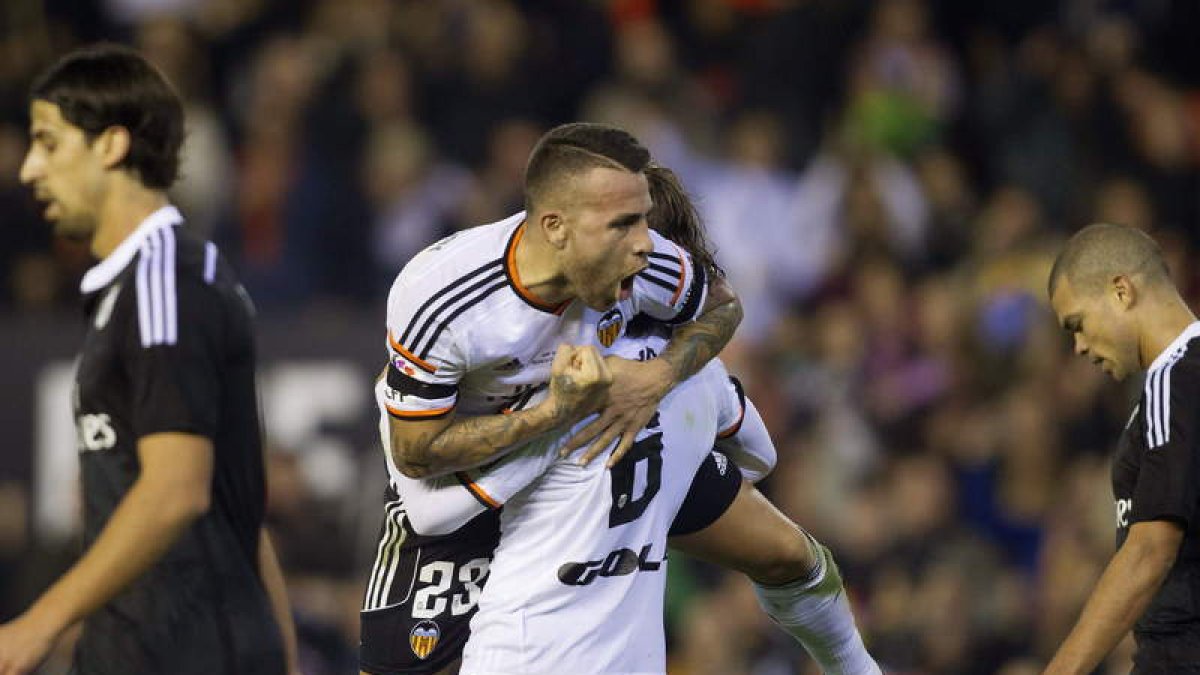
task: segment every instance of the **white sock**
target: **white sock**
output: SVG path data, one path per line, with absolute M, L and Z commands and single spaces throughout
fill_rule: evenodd
M 830 675 L 879 675 L 882 671 L 866 650 L 856 626 L 838 569 L 829 550 L 806 534 L 817 559 L 817 567 L 810 577 L 779 586 L 754 585 L 761 605 L 772 620 L 797 639 L 815 661 Z

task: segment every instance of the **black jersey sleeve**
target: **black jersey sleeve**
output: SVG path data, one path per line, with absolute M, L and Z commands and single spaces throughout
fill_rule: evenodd
M 1197 419 L 1200 409 L 1200 365 L 1188 358 L 1152 371 L 1147 376 L 1143 401 L 1146 433 L 1145 450 L 1133 497 L 1130 521 L 1173 520 L 1187 527 L 1194 517 L 1200 479 L 1200 464 L 1197 460 Z
M 131 396 L 131 424 L 136 438 L 162 432 L 185 432 L 212 438 L 216 432 L 219 416 L 223 359 L 221 340 L 229 327 L 231 302 L 201 279 L 190 279 L 182 275 L 167 276 L 150 266 L 144 275 L 140 269 L 136 287 L 126 303 L 126 335 L 122 342 L 123 358 Z

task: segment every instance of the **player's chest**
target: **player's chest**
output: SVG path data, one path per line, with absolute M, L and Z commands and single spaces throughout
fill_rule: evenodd
M 114 317 L 113 307 L 120 290 L 118 286 L 104 293 L 95 303 L 89 303 L 88 322 L 77 363 L 72 404 L 76 416 L 98 412 L 117 414 L 122 412 L 129 388 L 127 370 L 122 360 L 123 327 Z
M 546 384 L 549 380 L 554 357 L 560 345 L 590 345 L 604 351 L 623 334 L 628 322 L 628 309 L 619 307 L 603 313 L 590 310 L 574 302 L 560 315 L 543 314 L 524 317 L 524 321 L 506 321 L 498 317 L 489 317 L 475 323 L 471 328 L 470 371 L 460 383 L 460 394 L 489 404 L 504 401 Z
M 1146 450 L 1145 416 L 1142 412 L 1143 402 L 1139 402 L 1133 409 L 1119 438 L 1112 466 L 1112 481 L 1114 495 L 1119 499 L 1130 498 L 1135 490 L 1140 472 L 1142 456 Z

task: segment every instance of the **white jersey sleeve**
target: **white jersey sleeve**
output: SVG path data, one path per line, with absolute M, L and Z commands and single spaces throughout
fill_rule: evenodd
M 726 385 L 718 413 L 718 431 L 715 448 L 733 460 L 741 470 L 745 478 L 754 484 L 772 472 L 777 460 L 777 452 L 760 415 L 754 405 L 745 395 L 741 384 L 736 377 L 728 375 L 718 358 L 711 363 L 721 365 L 721 370 L 725 375 Z
M 697 318 L 702 311 L 706 297 L 708 281 L 704 271 L 695 265 L 690 255 L 674 243 L 651 230 L 650 234 L 654 245 L 654 251 L 649 254 L 649 266 L 635 277 L 632 292 L 635 313 L 642 312 L 654 318 L 673 324 L 687 323 Z
M 479 255 L 473 250 L 458 251 L 465 245 L 452 236 L 418 254 L 400 273 L 390 290 L 387 306 L 387 345 L 388 353 L 386 410 L 395 417 L 409 419 L 429 419 L 446 415 L 456 406 L 459 382 L 468 370 L 469 350 L 450 323 L 461 307 L 470 303 L 472 298 L 506 283 L 500 259 L 470 260 Z
M 777 462 L 777 452 L 763 421 L 752 401 L 747 398 L 743 398 L 743 415 L 736 429 L 729 435 L 717 439 L 716 448 L 734 461 L 742 472 L 744 478 L 755 484 L 770 474 Z

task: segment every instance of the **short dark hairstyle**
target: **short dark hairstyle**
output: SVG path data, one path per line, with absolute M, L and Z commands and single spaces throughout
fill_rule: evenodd
M 1054 261 L 1048 280 L 1048 294 L 1052 298 L 1062 278 L 1068 279 L 1075 291 L 1087 294 L 1102 291 L 1109 280 L 1118 275 L 1140 275 L 1154 283 L 1170 282 L 1169 270 L 1159 245 L 1148 235 L 1139 229 L 1121 225 L 1098 223 L 1085 227 L 1072 236 Z
M 651 163 L 645 171 L 653 203 L 653 207 L 648 217 L 650 227 L 666 238 L 681 246 L 692 256 L 694 263 L 704 269 L 711 276 L 724 277 L 725 273 L 716 263 L 714 255 L 710 248 L 702 221 L 689 195 L 676 174 L 667 167 Z
M 650 160 L 650 153 L 634 136 L 619 128 L 605 124 L 579 122 L 566 124 L 553 128 L 541 137 L 532 151 L 525 171 L 525 206 L 527 211 L 533 211 L 549 191 L 564 179 L 597 167 L 608 167 L 638 173 L 644 171 Z
M 89 141 L 110 127 L 121 126 L 128 130 L 131 138 L 130 148 L 121 165 L 134 171 L 147 188 L 166 190 L 178 177 L 180 148 L 184 137 L 184 118 L 181 100 L 162 74 L 133 49 L 113 44 L 103 43 L 71 51 L 38 77 L 31 89 L 31 98 L 55 104 L 67 122 L 82 129 Z

